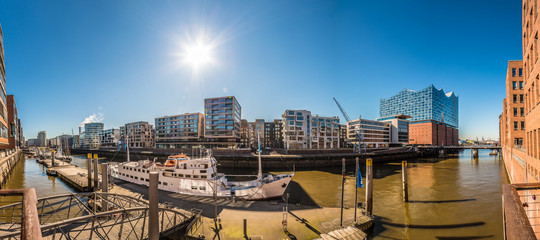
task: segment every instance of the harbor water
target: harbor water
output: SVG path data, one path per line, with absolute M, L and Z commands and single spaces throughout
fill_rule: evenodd
M 503 239 L 502 220 L 501 185 L 508 182 L 502 161 L 495 156 L 489 156 L 489 150 L 480 150 L 478 159 L 471 159 L 469 149 L 460 153 L 444 158 L 426 158 L 409 161 L 408 175 L 409 179 L 409 203 L 404 203 L 402 197 L 401 162 L 391 162 L 374 164 L 374 188 L 373 209 L 375 217 L 375 225 L 371 233 L 374 239 Z M 315 204 L 324 207 L 339 207 L 341 202 L 341 167 L 320 169 L 297 169 L 289 190 L 295 190 L 291 194 L 290 203 Z M 45 169 L 33 159 L 20 160 L 13 170 L 9 179 L 1 188 L 35 188 L 39 197 L 68 193 L 74 191 L 60 180 L 45 174 Z M 354 177 L 354 168 L 348 166 L 345 188 L 345 206 L 350 208 L 354 207 L 355 182 Z M 73 164 L 86 168 L 86 155 L 73 157 Z M 12 198 L 0 198 L 0 206 L 17 201 Z M 364 201 L 365 188 L 358 188 L 358 201 Z M 237 173 L 233 170 L 220 169 L 220 172 Z M 365 167 L 361 166 L 362 174 L 365 175 Z

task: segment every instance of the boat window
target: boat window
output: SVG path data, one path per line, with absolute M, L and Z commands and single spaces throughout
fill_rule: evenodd
M 192 186 L 191 189 L 193 190 L 197 190 L 197 186 Z
M 168 182 L 163 182 L 163 185 L 168 186 Z
M 149 179 L 145 179 L 146 182 L 149 182 Z
M 206 173 L 206 170 L 200 170 L 200 173 Z
M 178 174 L 179 177 L 184 177 L 184 175 L 182 174 Z
M 204 168 L 208 168 L 208 164 L 204 164 Z
M 202 190 L 206 190 L 206 187 L 204 186 L 200 186 L 200 188 L 198 189 Z
M 191 175 L 187 174 L 184 176 L 187 178 L 191 178 Z
M 202 180 L 203 179 L 206 179 L 208 177 L 205 175 L 201 175 Z
M 163 182 L 159 181 L 159 185 L 162 185 L 162 183 Z
M 199 178 L 199 176 L 197 175 L 193 175 L 193 178 Z

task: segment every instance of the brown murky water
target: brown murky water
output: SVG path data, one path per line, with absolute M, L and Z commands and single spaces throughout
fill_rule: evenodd
M 501 185 L 507 181 L 502 161 L 493 156 L 488 156 L 489 150 L 480 151 L 479 159 L 471 160 L 470 153 L 466 151 L 449 158 L 423 159 L 409 162 L 409 203 L 403 203 L 401 184 L 401 162 L 374 164 L 374 205 L 373 210 L 376 217 L 376 222 L 372 233 L 375 239 L 502 239 L 502 224 Z M 291 202 L 298 201 L 304 203 L 310 202 L 325 207 L 335 207 L 340 205 L 341 193 L 341 168 L 327 168 L 329 169 L 307 170 L 297 169 L 293 182 L 295 191 L 306 191 L 294 200 L 291 196 Z M 31 159 L 18 162 L 9 179 L 1 188 L 36 188 L 38 197 L 73 192 L 70 188 L 58 179 L 46 175 L 44 168 Z M 354 169 L 347 169 L 347 178 L 345 190 L 345 206 L 354 207 L 354 190 L 355 182 L 353 176 Z M 76 156 L 72 163 L 85 169 L 86 165 L 85 156 Z M 364 201 L 365 188 L 358 188 L 358 201 Z M 17 199 L 0 198 L 0 205 L 11 203 Z M 362 172 L 365 176 L 365 169 L 362 165 Z
M 404 203 L 402 199 L 401 162 L 379 164 L 374 164 L 374 189 L 373 208 L 376 223 L 372 233 L 374 239 L 503 239 L 502 218 L 501 185 L 508 182 L 502 161 L 496 157 L 488 155 L 489 150 L 482 150 L 478 159 L 471 160 L 469 151 L 465 151 L 448 158 L 427 158 L 409 162 L 408 174 L 409 178 L 409 203 Z M 294 179 L 311 197 L 316 204 L 323 206 L 339 206 L 341 197 L 341 169 L 335 168 L 322 171 L 297 171 Z M 347 169 L 347 174 L 352 176 L 346 180 L 345 195 L 345 206 L 354 207 L 354 201 L 355 181 L 353 177 L 354 169 Z M 365 188 L 358 188 L 358 201 L 365 201 Z M 365 168 L 362 166 L 362 172 L 365 178 Z

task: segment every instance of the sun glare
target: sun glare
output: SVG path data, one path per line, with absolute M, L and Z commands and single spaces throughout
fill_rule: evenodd
M 193 67 L 198 68 L 206 64 L 210 63 L 211 59 L 211 55 L 209 47 L 199 43 L 194 45 L 186 48 L 186 52 L 185 61 L 193 66 Z

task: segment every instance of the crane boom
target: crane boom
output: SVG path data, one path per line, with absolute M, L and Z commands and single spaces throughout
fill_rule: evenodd
M 355 136 L 357 141 L 358 141 L 358 151 L 360 154 L 362 147 L 364 138 L 362 134 L 360 134 L 360 130 L 358 128 L 355 132 Z M 351 120 L 350 118 L 336 98 L 333 98 L 333 99 L 337 105 L 348 124 Z M 363 142 L 362 143 L 362 144 L 359 143 Z
M 347 122 L 350 122 L 350 117 L 348 115 L 337 100 L 334 97 L 333 99 L 337 105 L 341 112 Z

